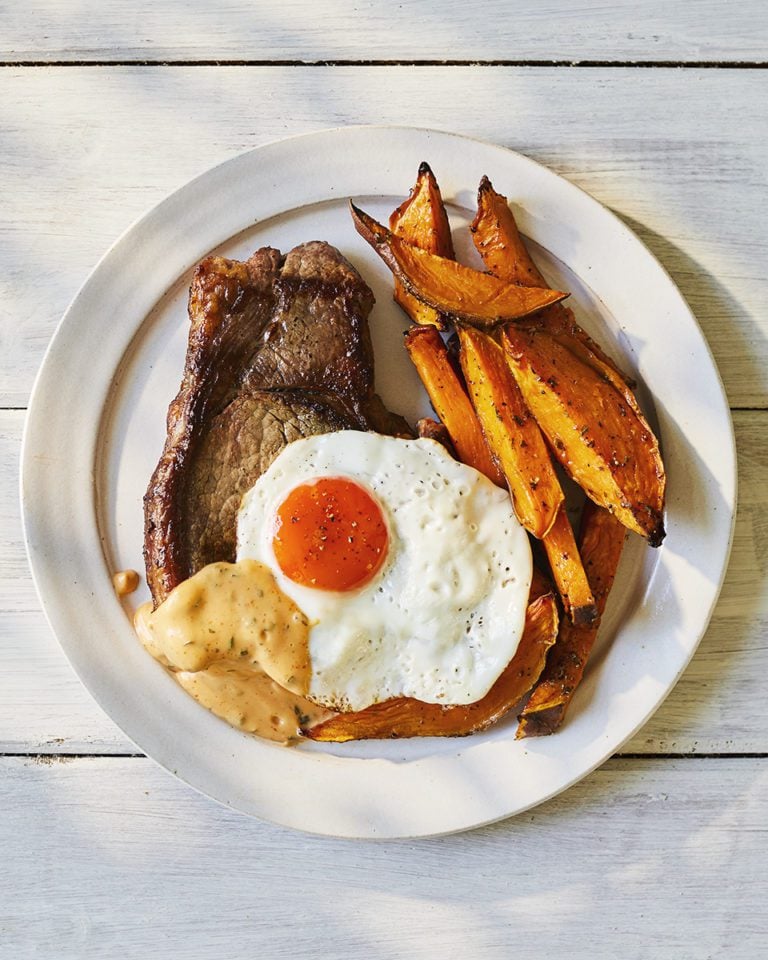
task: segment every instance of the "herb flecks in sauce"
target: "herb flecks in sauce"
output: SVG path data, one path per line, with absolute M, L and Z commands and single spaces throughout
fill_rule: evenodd
M 135 626 L 145 648 L 171 671 L 182 687 L 204 706 L 235 727 L 285 744 L 300 737 L 300 729 L 330 715 L 304 698 L 312 674 L 308 648 L 309 623 L 300 609 L 279 589 L 269 568 L 254 560 L 244 560 L 237 563 L 212 563 L 175 588 L 154 612 L 150 603 L 141 606 L 135 615 Z
M 293 692 L 302 695 L 308 690 L 311 673 L 308 645 L 309 625 L 307 619 L 295 603 L 279 589 L 269 568 L 255 560 L 244 560 L 237 563 L 213 562 L 177 586 L 156 610 L 145 604 L 137 612 L 135 620 L 137 632 L 151 653 L 172 669 L 197 672 L 220 660 L 236 660 L 258 666 L 278 683 Z
M 299 739 L 301 730 L 330 717 L 331 713 L 278 685 L 262 671 L 230 661 L 219 661 L 205 670 L 194 673 L 177 671 L 174 675 L 179 684 L 202 705 L 234 727 L 261 737 L 286 744 Z

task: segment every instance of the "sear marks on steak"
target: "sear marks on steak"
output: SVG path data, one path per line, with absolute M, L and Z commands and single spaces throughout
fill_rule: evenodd
M 431 418 L 423 418 L 417 421 L 416 427 L 418 437 L 433 440 L 441 444 L 454 459 L 459 459 L 448 432 L 446 428 L 442 423 Z
M 290 388 L 306 384 L 317 385 L 318 376 L 322 376 L 322 387 L 346 399 L 353 405 L 367 401 L 373 393 L 373 356 L 367 320 L 374 302 L 372 292 L 334 248 L 326 244 L 314 243 L 297 247 L 286 255 L 284 265 L 274 285 L 275 303 L 270 322 L 264 333 L 263 346 L 258 352 L 246 377 L 246 385 Z
M 296 247 L 284 257 L 271 247 L 257 250 L 246 263 L 210 256 L 198 266 L 191 285 L 189 303 L 190 331 L 181 389 L 168 409 L 166 443 L 144 498 L 145 527 L 144 550 L 147 580 L 156 607 L 178 584 L 209 562 L 235 560 L 236 516 L 241 498 L 287 444 L 302 437 L 344 429 L 373 429 L 383 433 L 411 435 L 406 421 L 388 411 L 373 390 L 373 357 L 367 322 L 374 296 L 355 269 L 331 245 L 316 240 Z

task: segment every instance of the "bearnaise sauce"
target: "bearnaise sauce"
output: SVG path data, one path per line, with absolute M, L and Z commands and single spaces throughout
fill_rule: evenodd
M 269 568 L 257 561 L 245 559 L 236 563 L 213 562 L 176 587 L 155 611 L 149 602 L 136 610 L 135 628 L 146 649 L 172 672 L 182 687 L 204 706 L 235 727 L 279 742 L 289 742 L 300 735 L 300 726 L 312 725 L 330 714 L 304 698 L 312 675 L 308 646 L 309 622 L 300 609 L 279 589 Z

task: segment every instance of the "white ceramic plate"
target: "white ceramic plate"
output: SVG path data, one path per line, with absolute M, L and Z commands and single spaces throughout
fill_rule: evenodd
M 701 332 L 673 282 L 631 231 L 596 201 L 543 167 L 509 150 L 449 134 L 405 128 L 352 127 L 272 143 L 220 165 L 177 191 L 127 231 L 99 263 L 64 316 L 45 358 L 30 405 L 23 451 L 22 498 L 28 553 L 42 603 L 67 656 L 96 700 L 144 752 L 195 788 L 245 813 L 316 833 L 354 837 L 413 837 L 462 830 L 523 811 L 568 787 L 610 756 L 658 707 L 690 659 L 707 625 L 727 565 L 735 503 L 735 462 L 730 414 L 717 372 Z M 286 250 L 296 243 L 320 237 L 337 245 L 373 287 L 378 302 L 371 319 L 379 391 L 392 408 L 413 419 L 429 410 L 400 342 L 407 321 L 391 301 L 391 277 L 351 226 L 345 200 L 352 196 L 381 220 L 408 193 L 420 161 L 428 159 L 440 181 L 457 233 L 460 256 L 470 256 L 466 227 L 482 173 L 514 201 L 522 230 L 533 242 L 552 286 L 569 290 L 583 325 L 639 379 L 641 403 L 659 429 L 668 473 L 667 539 L 659 551 L 630 536 L 594 656 L 562 730 L 553 737 L 515 742 L 513 718 L 469 739 L 437 739 L 281 748 L 235 731 L 200 707 L 139 647 L 129 617 L 144 594 L 119 602 L 111 588 L 110 573 L 128 566 L 141 569 L 142 495 L 163 443 L 165 410 L 180 381 L 187 326 L 185 300 L 192 267 L 212 249 L 239 258 L 266 243 Z

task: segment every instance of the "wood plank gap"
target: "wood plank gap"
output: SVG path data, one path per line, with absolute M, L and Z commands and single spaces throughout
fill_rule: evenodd
M 691 760 L 706 759 L 710 760 L 731 759 L 737 759 L 744 760 L 755 759 L 759 760 L 768 759 L 768 753 L 760 752 L 737 752 L 733 753 L 717 752 L 673 752 L 669 753 L 615 753 L 610 759 L 617 760 L 627 760 L 631 761 L 640 760 Z
M 615 753 L 608 759 L 625 761 L 656 760 L 662 761 L 671 760 L 768 760 L 768 753 L 760 752 L 738 752 L 734 753 L 714 752 L 698 752 L 692 753 L 677 752 L 673 753 Z M 0 759 L 26 759 L 43 762 L 82 759 L 143 759 L 147 756 L 140 752 L 109 752 L 105 753 L 85 752 L 42 752 L 37 749 L 28 751 L 0 752 Z
M 0 62 L 0 68 L 43 67 L 207 67 L 215 66 L 238 67 L 424 67 L 524 67 L 541 68 L 564 67 L 582 68 L 703 69 L 763 70 L 768 68 L 768 61 L 715 61 L 697 60 L 677 61 L 673 60 L 635 61 L 544 59 L 515 60 L 497 59 L 480 60 L 476 59 L 417 59 L 409 60 L 387 59 L 322 59 L 314 60 L 292 59 L 224 59 L 136 60 L 89 59 L 81 60 L 21 60 Z
M 0 752 L 0 759 L 26 759 L 45 763 L 81 759 L 147 759 L 146 755 L 140 752 L 121 753 L 117 752 L 100 753 L 82 752 L 42 752 L 38 750 L 32 751 Z

